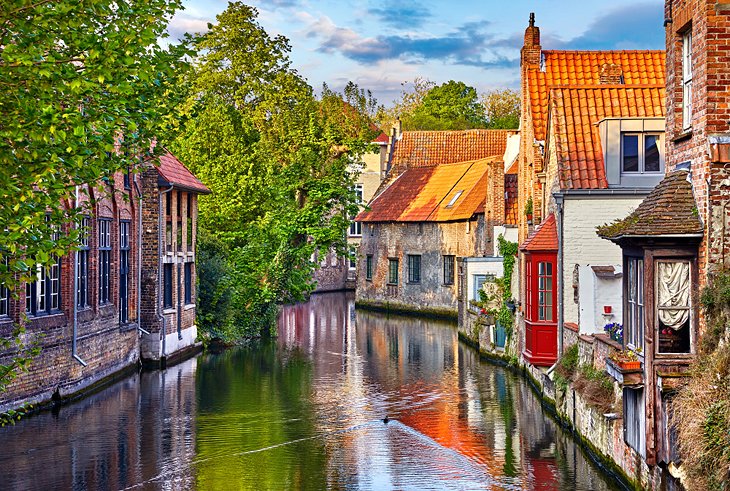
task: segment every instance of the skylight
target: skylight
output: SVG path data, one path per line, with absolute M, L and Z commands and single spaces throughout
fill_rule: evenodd
M 451 199 L 447 205 L 446 204 L 446 208 L 451 208 L 459 198 L 463 192 L 463 190 L 459 190 Z

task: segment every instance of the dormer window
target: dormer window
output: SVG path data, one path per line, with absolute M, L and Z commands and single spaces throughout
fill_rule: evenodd
M 661 173 L 663 169 L 663 163 L 659 149 L 661 138 L 661 134 L 637 133 L 622 133 L 621 146 L 621 172 L 633 174 L 654 173 Z
M 463 190 L 459 190 L 451 199 L 447 205 L 446 204 L 446 208 L 450 208 L 453 207 L 456 202 L 462 194 L 463 192 Z

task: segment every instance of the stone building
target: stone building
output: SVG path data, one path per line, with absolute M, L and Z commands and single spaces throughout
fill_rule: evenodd
M 363 228 L 363 237 L 359 253 L 360 262 L 356 294 L 359 303 L 387 309 L 412 310 L 453 317 L 457 316 L 458 288 L 464 288 L 458 277 L 457 264 L 462 257 L 485 256 L 487 249 L 484 212 L 487 170 L 493 166 L 503 166 L 501 155 L 489 158 L 458 163 L 411 167 L 402 172 L 389 186 L 370 203 L 370 209 L 361 213 L 357 218 Z
M 28 372 L 19 374 L 0 395 L 0 411 L 8 410 L 25 402 L 36 403 L 69 396 L 139 363 L 142 358 L 158 363 L 192 346 L 195 340 L 195 281 L 194 252 L 197 211 L 196 194 L 210 192 L 173 155 L 167 153 L 160 158 L 159 168 L 151 162 L 143 163 L 143 171 L 137 174 L 119 173 L 103 187 L 90 186 L 78 191 L 75 205 L 85 205 L 89 215 L 82 221 L 87 232 L 79 250 L 59 258 L 55 266 L 38 269 L 37 280 L 27 284 L 14 295 L 0 284 L 0 332 L 7 337 L 16 324 L 24 324 L 27 330 L 26 341 L 39 339 L 40 354 L 32 360 Z M 168 342 L 165 351 L 149 349 L 161 336 L 159 315 L 164 315 L 168 333 L 174 334 L 175 340 Z M 161 262 L 180 263 L 177 268 L 163 267 L 163 274 L 158 274 Z M 0 363 L 6 363 L 12 352 L 0 353 Z M 160 252 L 169 243 L 169 255 L 163 258 Z M 161 232 L 167 220 L 167 236 Z

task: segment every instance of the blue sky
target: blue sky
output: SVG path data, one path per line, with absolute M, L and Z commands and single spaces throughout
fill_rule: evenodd
M 295 68 L 317 89 L 324 82 L 338 90 L 351 79 L 363 88 L 372 90 L 379 102 L 389 105 L 402 89 L 401 84 L 422 76 L 441 84 L 451 79 L 460 80 L 481 90 L 519 86 L 519 50 L 530 12 L 535 12 L 537 25 L 541 28 L 543 49 L 664 49 L 663 0 L 532 0 L 443 1 L 439 0 L 251 0 L 259 11 L 259 22 L 271 35 L 281 34 L 290 39 L 292 46 L 291 58 Z M 228 5 L 226 0 L 184 0 L 185 9 L 173 18 L 169 30 L 174 38 L 184 32 L 201 32 Z

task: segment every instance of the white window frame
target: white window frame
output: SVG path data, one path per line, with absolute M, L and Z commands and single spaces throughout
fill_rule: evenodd
M 354 220 L 355 217 L 352 217 L 349 232 L 349 237 L 362 237 L 362 224 Z M 363 184 L 359 183 L 354 185 L 353 190 L 356 195 L 356 201 L 359 207 L 363 202 Z
M 692 125 L 692 117 L 693 113 L 692 100 L 692 80 L 693 76 L 692 57 L 692 31 L 690 27 L 686 32 L 682 34 L 682 129 L 686 131 L 691 129 Z
M 643 175 L 647 174 L 652 175 L 657 175 L 664 174 L 665 165 L 664 156 L 662 151 L 663 145 L 663 134 L 658 132 L 621 132 L 620 139 L 621 150 L 620 167 L 620 171 L 622 175 L 631 176 Z M 624 136 L 637 136 L 638 164 L 638 171 L 626 171 L 624 168 Z M 646 145 L 645 138 L 648 136 L 653 136 L 657 139 L 659 154 L 659 171 L 645 171 L 645 155 Z
M 627 287 L 626 296 L 628 309 L 626 315 L 625 328 L 624 332 L 626 345 L 635 350 L 640 348 L 643 353 L 644 345 L 645 321 L 645 305 L 644 262 L 642 258 L 634 257 L 627 258 Z

